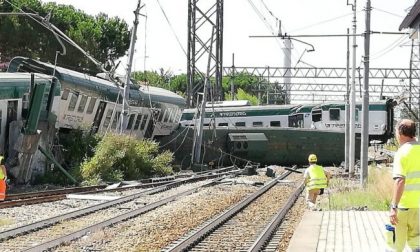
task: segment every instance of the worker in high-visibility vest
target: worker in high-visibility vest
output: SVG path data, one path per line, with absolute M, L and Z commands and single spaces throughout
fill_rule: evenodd
M 420 194 L 420 143 L 415 139 L 416 131 L 416 124 L 411 120 L 407 119 L 403 119 L 398 124 L 396 128 L 396 138 L 400 145 L 399 150 L 394 154 L 393 173 L 394 182 L 390 213 L 389 215 L 391 224 L 395 225 L 395 239 L 387 242 L 392 251 L 403 251 L 406 244 L 414 251 L 420 251 L 419 216 Z
M 6 196 L 6 188 L 7 174 L 6 169 L 4 163 L 4 157 L 0 155 L 0 201 L 4 201 Z
M 306 201 L 308 205 L 308 207 L 312 209 L 312 208 L 316 207 L 316 200 L 318 195 L 328 186 L 330 177 L 329 173 L 324 171 L 323 167 L 317 164 L 317 156 L 314 154 L 310 154 L 308 159 L 310 166 L 305 170 L 304 175 L 305 183 L 307 191 Z

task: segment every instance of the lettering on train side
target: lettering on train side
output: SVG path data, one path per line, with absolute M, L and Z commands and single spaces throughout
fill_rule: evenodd
M 220 116 L 223 117 L 232 117 L 245 116 L 247 115 L 246 112 L 220 112 Z
M 79 123 L 83 122 L 83 116 L 79 116 L 66 114 L 63 116 L 63 120 L 66 120 L 70 122 L 75 122 Z
M 328 128 L 345 128 L 345 124 L 337 124 L 329 123 L 325 123 L 325 127 Z M 361 124 L 355 124 L 356 129 L 357 128 L 361 128 Z

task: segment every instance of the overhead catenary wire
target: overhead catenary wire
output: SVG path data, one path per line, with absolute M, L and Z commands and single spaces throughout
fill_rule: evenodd
M 177 41 L 179 45 L 183 52 L 184 52 L 185 56 L 187 56 L 187 53 L 180 40 L 172 25 L 172 24 L 169 19 L 164 9 L 159 0 L 157 0 L 157 2 L 169 26 Z

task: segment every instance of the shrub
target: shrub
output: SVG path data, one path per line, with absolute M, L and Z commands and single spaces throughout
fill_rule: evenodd
M 161 176 L 171 174 L 172 170 L 169 165 L 173 158 L 173 153 L 167 152 L 159 153 L 158 143 L 150 140 L 139 140 L 129 136 L 121 135 L 109 134 L 102 139 L 97 146 L 95 150 L 95 155 L 91 158 L 85 160 L 81 166 L 81 174 L 84 180 L 97 181 L 101 180 L 106 181 L 134 180 L 156 176 Z

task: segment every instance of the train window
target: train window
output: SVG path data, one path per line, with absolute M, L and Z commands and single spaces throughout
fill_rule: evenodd
M 67 100 L 69 95 L 70 91 L 69 89 L 64 89 L 63 93 L 61 97 L 62 100 Z
M 148 115 L 146 115 L 148 114 L 144 115 L 144 118 L 141 125 L 140 130 L 144 130 L 145 127 L 148 119 Z
M 340 109 L 330 109 L 329 112 L 330 117 L 330 121 L 339 121 L 340 119 Z
M 128 130 L 132 128 L 135 116 L 135 114 L 131 114 L 129 118 L 129 119 L 126 129 Z
M 270 121 L 270 127 L 281 127 L 281 122 L 279 121 Z
M 24 95 L 23 93 L 22 104 L 22 108 L 25 109 L 29 109 L 29 93 L 25 93 Z
M 236 145 L 237 149 L 240 149 L 242 146 L 241 142 L 237 142 Z
M 117 129 L 117 123 L 119 120 L 120 114 L 121 114 L 120 112 L 116 112 L 114 116 L 113 121 L 111 128 L 116 129 Z
M 73 92 L 72 91 L 71 96 L 68 108 L 69 111 L 74 111 L 74 110 L 76 106 L 77 101 L 79 96 L 79 93 L 77 92 Z
M 246 123 L 244 122 L 237 122 L 236 121 L 235 126 L 240 127 L 245 127 L 246 125 Z
M 113 111 L 114 110 L 110 109 L 107 112 L 106 117 L 104 121 L 103 128 L 107 128 L 109 126 L 111 119 Z
M 97 98 L 95 98 L 91 97 L 86 113 L 88 114 L 92 114 L 96 103 Z
M 262 127 L 263 126 L 263 122 L 259 121 L 255 122 L 253 122 L 253 127 Z
M 169 122 L 170 112 L 171 114 L 171 109 L 168 108 L 166 111 L 164 118 L 164 122 Z
M 141 114 L 138 114 L 135 122 L 134 129 L 134 130 L 138 130 L 139 128 L 142 116 Z
M 355 114 L 355 121 L 359 121 L 359 111 L 360 110 L 356 109 Z
M 163 121 L 163 117 L 166 112 L 167 114 L 167 109 L 166 111 L 162 109 L 161 111 L 160 109 L 160 115 L 159 113 L 158 121 Z
M 87 100 L 88 97 L 86 95 L 82 95 L 82 97 L 79 104 L 78 111 L 79 112 L 83 113 L 86 106 Z
M 322 111 L 320 110 L 314 110 L 312 113 L 312 121 L 314 122 L 318 122 L 322 120 Z
M 204 123 L 203 126 L 205 127 L 209 127 L 211 125 L 208 123 Z
M 228 126 L 228 123 L 219 123 L 218 126 Z

